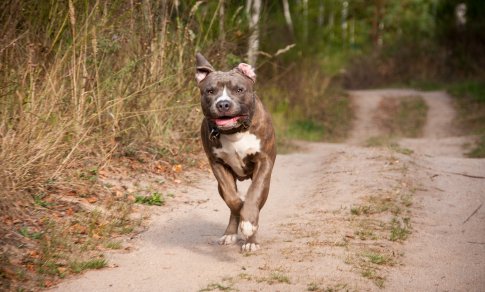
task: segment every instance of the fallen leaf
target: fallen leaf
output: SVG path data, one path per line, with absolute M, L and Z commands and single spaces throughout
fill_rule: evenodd
M 163 173 L 166 172 L 166 168 L 165 166 L 160 164 L 161 163 L 157 163 L 154 167 L 155 172 L 159 173 Z
M 122 198 L 124 194 L 123 193 L 122 191 L 118 190 L 117 189 L 114 193 L 115 197 L 118 198 Z
M 34 264 L 27 264 L 26 266 L 27 270 L 31 271 L 32 272 L 36 271 L 35 270 L 35 268 Z
M 90 197 L 86 199 L 87 201 L 88 202 L 92 204 L 97 202 L 98 199 L 97 198 L 93 196 L 94 197 Z
M 58 269 L 59 273 L 64 274 L 67 270 L 67 268 L 63 267 L 59 267 Z
M 180 164 L 176 164 L 178 165 L 174 165 L 172 168 L 172 171 L 176 173 L 178 173 L 182 172 L 182 165 Z
M 72 225 L 70 229 L 71 229 L 72 232 L 82 234 L 86 234 L 87 232 L 87 227 L 85 226 L 83 226 L 78 223 L 77 223 L 73 225 Z
M 72 191 L 68 191 L 66 194 L 66 195 L 71 196 L 76 196 L 77 194 L 78 193 L 74 190 L 70 190 Z
M 39 258 L 40 256 L 38 252 L 34 250 L 33 250 L 29 252 L 30 257 L 35 258 Z
M 75 213 L 74 212 L 72 208 L 68 208 L 66 211 L 66 215 L 71 216 Z
M 44 282 L 44 286 L 48 288 L 49 287 L 53 286 L 54 282 L 53 284 L 53 281 L 49 280 L 45 280 Z
M 103 177 L 107 177 L 108 172 L 105 170 L 103 169 L 98 171 L 98 176 Z

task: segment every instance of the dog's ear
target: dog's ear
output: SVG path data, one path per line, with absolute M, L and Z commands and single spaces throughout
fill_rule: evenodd
M 251 65 L 245 63 L 241 63 L 235 68 L 239 71 L 245 76 L 252 80 L 254 83 L 256 80 L 256 75 L 254 69 Z
M 208 74 L 215 71 L 211 64 L 210 64 L 202 54 L 198 53 L 196 53 L 196 72 L 195 76 L 198 83 L 205 79 Z

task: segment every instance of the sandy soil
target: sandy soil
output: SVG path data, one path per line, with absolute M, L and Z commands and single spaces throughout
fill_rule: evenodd
M 262 250 L 248 255 L 240 252 L 240 243 L 232 246 L 219 246 L 216 242 L 225 229 L 229 212 L 217 193 L 215 180 L 209 173 L 198 174 L 197 183 L 175 190 L 175 198 L 165 207 L 155 207 L 149 228 L 132 241 L 133 251 L 126 253 L 107 253 L 111 268 L 90 272 L 64 282 L 52 290 L 63 291 L 197 291 L 201 290 L 280 291 L 485 291 L 485 207 L 480 207 L 485 199 L 485 160 L 463 158 L 461 147 L 469 138 L 454 137 L 451 124 L 454 114 L 449 97 L 441 92 L 424 93 L 406 90 L 351 91 L 356 110 L 356 124 L 347 144 L 301 143 L 303 152 L 278 156 L 274 171 L 270 196 L 260 218 L 260 237 Z M 401 139 L 400 144 L 415 151 L 412 155 L 399 154 L 389 149 L 360 147 L 366 139 L 379 133 L 371 118 L 381 98 L 385 96 L 404 96 L 415 94 L 423 96 L 430 108 L 423 139 Z M 379 198 L 380 202 L 393 202 L 394 206 L 400 205 L 399 218 L 410 217 L 413 232 L 402 242 L 389 240 L 389 221 L 398 214 L 382 211 L 366 216 L 352 214 L 353 208 L 370 202 L 368 198 Z M 384 264 L 374 265 L 362 260 L 369 251 L 390 255 Z M 403 207 L 399 200 L 403 193 L 412 194 L 412 203 Z

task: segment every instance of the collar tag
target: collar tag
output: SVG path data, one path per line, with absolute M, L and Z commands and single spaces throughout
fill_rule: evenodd
M 209 135 L 209 139 L 210 141 L 214 141 L 219 138 L 220 134 L 218 130 L 215 128 L 211 128 Z

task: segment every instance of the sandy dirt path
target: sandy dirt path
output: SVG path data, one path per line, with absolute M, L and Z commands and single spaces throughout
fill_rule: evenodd
M 403 90 L 351 91 L 356 110 L 355 127 L 347 144 L 302 143 L 302 152 L 277 157 L 270 195 L 260 219 L 260 238 L 263 249 L 253 254 L 240 253 L 240 244 L 232 246 L 219 246 L 216 242 L 225 229 L 228 210 L 217 193 L 215 179 L 209 174 L 199 174 L 197 184 L 176 190 L 174 200 L 164 207 L 156 208 L 148 229 L 133 240 L 134 250 L 128 253 L 107 253 L 110 267 L 99 271 L 92 271 L 64 282 L 53 290 L 60 291 L 210 291 L 214 290 L 267 291 L 485 291 L 485 207 L 480 207 L 485 200 L 485 179 L 477 177 L 485 177 L 485 160 L 462 158 L 461 144 L 467 139 L 453 137 L 450 130 L 454 112 L 449 97 L 441 92 L 425 93 Z M 430 108 L 423 139 L 401 139 L 400 144 L 416 151 L 411 155 L 403 155 L 389 149 L 359 147 L 368 137 L 379 134 L 371 118 L 381 98 L 385 96 L 405 96 L 411 94 L 422 95 Z M 392 218 L 410 217 L 413 232 L 402 242 L 389 240 L 389 225 Z M 379 211 L 366 216 L 354 215 L 370 198 L 377 198 L 387 206 L 397 198 L 392 207 L 400 206 L 403 211 Z M 389 255 L 388 264 L 372 265 L 363 260 L 370 251 Z M 402 207 L 403 193 L 412 194 L 412 203 Z

